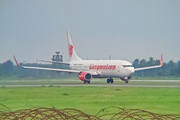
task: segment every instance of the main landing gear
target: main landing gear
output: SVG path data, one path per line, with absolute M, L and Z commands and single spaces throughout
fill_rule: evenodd
M 111 77 L 107 79 L 107 83 L 113 83 L 114 82 L 112 78 Z
M 88 83 L 89 85 L 90 81 L 85 80 L 84 83 L 84 84 Z

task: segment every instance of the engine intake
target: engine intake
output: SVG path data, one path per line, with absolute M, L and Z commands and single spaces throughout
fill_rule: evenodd
M 89 73 L 87 72 L 83 72 L 79 74 L 79 79 L 82 81 L 86 81 L 84 80 L 90 81 L 92 77 L 93 76 Z

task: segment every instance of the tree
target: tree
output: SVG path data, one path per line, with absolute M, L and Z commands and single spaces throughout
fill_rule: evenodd
M 180 61 L 177 62 L 176 75 L 179 76 L 180 76 Z
M 3 76 L 8 76 L 13 74 L 13 66 L 14 68 L 12 61 L 9 60 L 7 61 L 2 64 L 1 65 L 0 72 L 1 70 L 0 75 Z
M 140 67 L 144 67 L 148 65 L 145 64 L 147 63 L 145 59 L 142 59 L 140 62 Z
M 176 65 L 173 61 L 174 60 L 170 60 L 168 64 L 169 70 L 169 72 L 171 76 L 175 75 L 176 71 L 175 73 Z
M 139 66 L 139 59 L 135 59 L 133 62 L 133 66 L 136 68 L 140 67 Z

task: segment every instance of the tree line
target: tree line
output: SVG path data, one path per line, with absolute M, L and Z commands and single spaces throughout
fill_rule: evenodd
M 71 77 L 76 75 L 62 72 L 51 71 L 41 70 L 26 69 L 19 67 L 15 66 L 11 60 L 9 60 L 5 62 L 0 64 L 0 79 L 8 78 L 8 79 L 12 78 L 13 79 L 17 78 L 18 79 L 22 79 L 26 78 L 33 79 L 43 79 L 48 78 L 46 79 L 53 78 L 51 79 L 58 78 L 63 78 L 71 76 Z M 171 60 L 167 63 L 164 62 L 162 67 L 160 68 L 146 70 L 140 71 L 135 72 L 134 75 L 136 77 L 152 77 L 163 76 L 167 76 L 180 77 L 180 61 L 176 62 L 175 62 Z M 152 57 L 150 57 L 149 60 L 143 59 L 142 60 L 136 59 L 134 60 L 133 65 L 135 68 L 151 66 L 160 64 L 160 60 L 156 60 Z M 69 69 L 69 67 L 68 65 L 58 64 L 47 64 L 29 63 L 20 63 L 20 65 L 38 67 L 54 68 Z
M 17 66 L 13 64 L 14 63 L 10 60 L 9 60 L 5 62 L 0 64 L 0 79 L 25 79 L 23 78 L 30 79 L 50 79 L 66 77 L 68 73 L 57 72 L 55 71 L 39 70 L 31 69 L 27 69 L 20 67 Z M 50 68 L 54 68 L 69 69 L 69 67 L 68 65 L 58 64 L 46 64 L 30 63 L 19 63 L 19 65 L 24 66 L 41 67 Z M 70 76 L 72 76 L 71 74 Z

